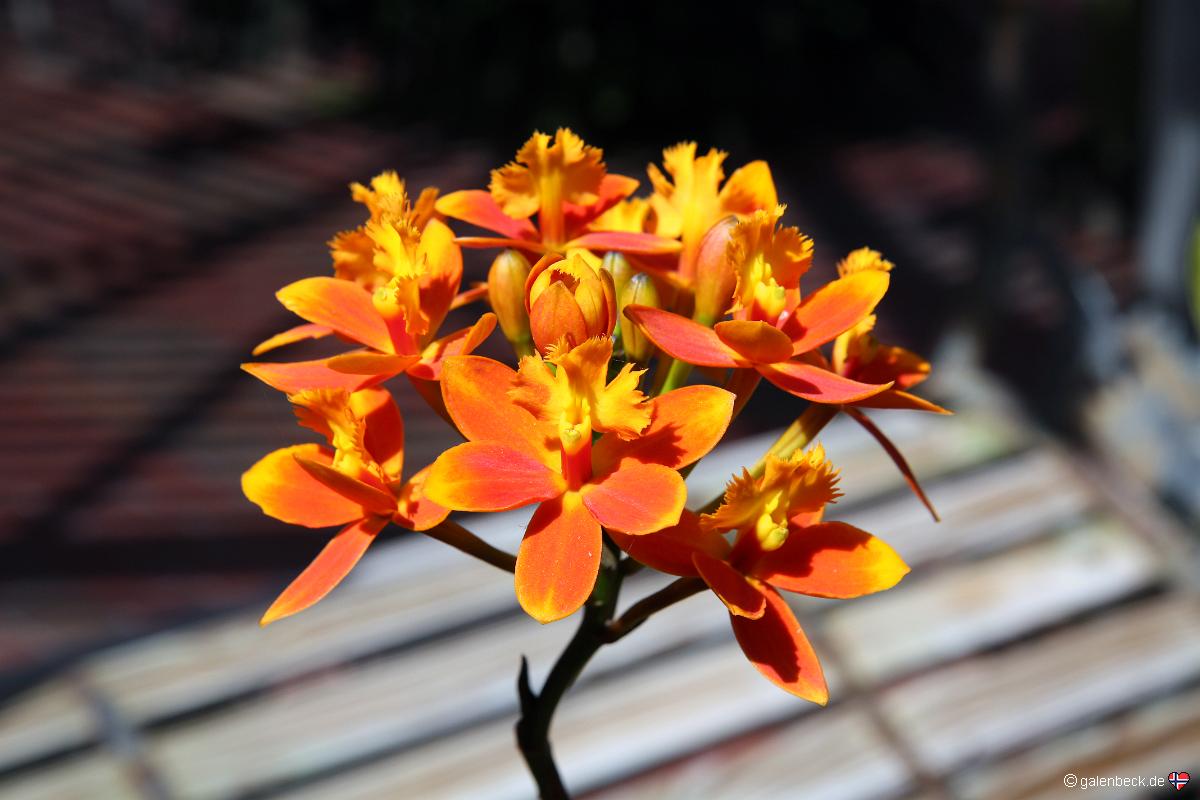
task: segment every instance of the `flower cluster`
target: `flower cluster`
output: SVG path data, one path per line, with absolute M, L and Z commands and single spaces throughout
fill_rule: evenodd
M 306 278 L 280 289 L 278 300 L 304 322 L 257 346 L 255 356 L 301 340 L 334 336 L 351 349 L 319 360 L 246 363 L 243 369 L 288 396 L 300 423 L 325 441 L 286 447 L 264 457 L 243 475 L 244 494 L 271 517 L 312 528 L 343 527 L 265 613 L 264 624 L 301 611 L 336 587 L 387 523 L 436 536 L 476 555 L 488 546 L 447 518 L 452 511 L 487 512 L 534 506 L 514 567 L 517 600 L 528 614 L 544 624 L 567 617 L 589 602 L 605 569 L 622 575 L 642 565 L 679 577 L 678 597 L 708 587 L 727 608 L 738 643 L 764 676 L 795 695 L 824 704 L 828 694 L 816 656 L 780 591 L 842 599 L 888 589 L 908 571 L 895 552 L 875 536 L 844 523 L 823 521 L 824 508 L 838 497 L 838 475 L 813 437 L 839 411 L 854 418 L 879 440 L 924 503 L 929 504 L 903 458 L 862 409 L 905 409 L 948 413 L 910 392 L 930 371 L 927 361 L 874 338 L 875 310 L 889 286 L 893 265 L 871 249 L 856 250 L 840 261 L 836 279 L 802 294 L 801 281 L 815 259 L 813 240 L 786 224 L 769 167 L 757 160 L 725 176 L 725 153 L 683 144 L 664 150 L 662 167 L 649 166 L 649 196 L 637 197 L 638 179 L 608 172 L 600 150 L 564 128 L 552 134 L 534 133 L 511 163 L 493 170 L 488 188 L 411 194 L 394 172 L 351 187 L 368 214 L 362 225 L 331 239 L 332 275 Z M 716 446 L 763 378 L 796 399 L 796 422 L 760 462 L 732 479 L 723 497 L 688 508 L 687 470 Z M 402 374 L 422 399 L 466 440 L 404 480 L 404 422 L 386 382 Z M 463 248 L 498 248 L 485 283 L 463 290 Z M 516 357 L 510 364 L 475 354 L 498 325 Z M 439 333 L 451 309 L 489 304 L 467 328 Z M 611 619 L 607 633 L 611 641 L 642 620 Z

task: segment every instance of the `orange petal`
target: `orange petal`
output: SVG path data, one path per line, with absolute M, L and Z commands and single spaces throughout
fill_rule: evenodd
M 396 510 L 396 498 L 390 493 L 345 474 L 320 460 L 314 460 L 302 455 L 295 455 L 295 461 L 315 479 L 333 491 L 360 505 L 363 509 L 372 513 L 390 516 Z
M 557 448 L 557 433 L 540 423 L 527 411 L 512 403 L 507 394 L 515 383 L 517 373 L 506 365 L 491 359 L 475 356 L 460 356 L 446 360 L 442 368 L 441 391 L 448 413 L 463 436 L 469 440 L 500 442 L 536 458 L 549 467 L 557 469 L 561 463 Z M 547 446 L 552 437 L 556 449 Z
M 694 365 L 729 368 L 749 366 L 748 362 L 722 342 L 712 329 L 670 312 L 645 306 L 629 305 L 624 312 L 626 317 L 638 325 L 650 340 L 663 351 L 674 358 Z
M 909 572 L 909 568 L 889 545 L 867 532 L 842 522 L 828 522 L 792 531 L 780 549 L 764 552 L 751 567 L 751 574 L 779 589 L 825 598 L 852 598 L 889 589 Z
M 327 363 L 327 358 L 309 361 L 281 363 L 260 362 L 241 364 L 242 369 L 273 388 L 288 394 L 293 394 L 308 390 L 327 388 L 334 389 L 342 389 L 352 392 L 379 382 L 379 376 L 348 374 L 331 369 Z
M 365 350 L 361 350 L 330 357 L 326 362 L 329 368 L 337 372 L 353 375 L 378 376 L 382 379 L 390 378 L 403 372 L 419 360 L 418 355 L 395 355 Z
M 565 490 L 565 483 L 561 475 L 529 455 L 498 442 L 467 442 L 445 451 L 430 468 L 424 487 L 424 494 L 437 503 L 452 509 L 470 511 L 499 511 L 512 509 L 558 496 Z
M 698 574 L 692 559 L 693 554 L 699 552 L 718 559 L 723 559 L 728 555 L 730 548 L 728 542 L 718 532 L 701 528 L 698 514 L 685 509 L 682 513 L 678 524 L 647 535 L 635 536 L 613 531 L 608 532 L 617 545 L 632 558 L 656 570 L 670 574 L 690 577 Z
M 430 469 L 426 468 L 413 476 L 400 490 L 397 505 L 397 510 L 392 520 L 405 528 L 417 531 L 427 530 L 442 522 L 451 510 L 434 502 L 424 494 L 424 485 Z
M 408 370 L 411 377 L 419 379 L 436 381 L 440 379 L 443 364 L 447 358 L 472 353 L 492 333 L 496 325 L 496 317 L 491 311 L 482 315 L 472 326 L 458 330 L 433 342 L 424 349 L 419 362 Z
M 266 515 L 285 522 L 315 528 L 341 525 L 364 516 L 364 510 L 359 504 L 333 491 L 313 477 L 298 464 L 295 457 L 300 456 L 315 462 L 331 464 L 332 453 L 316 444 L 304 444 L 276 450 L 261 459 L 242 475 L 242 488 L 246 497 L 260 507 Z
M 863 413 L 852 407 L 846 407 L 845 411 L 876 439 L 896 465 L 910 489 L 925 506 L 935 521 L 940 521 L 939 515 L 920 485 L 913 471 L 900 451 L 882 431 Z
M 424 260 L 426 270 L 419 280 L 419 297 L 418 302 L 421 314 L 429 321 L 427 331 L 431 335 L 439 329 L 454 302 L 461 283 L 463 268 L 461 248 L 454 242 L 454 234 L 446 224 L 434 218 L 428 222 L 421 234 L 417 257 Z
M 925 399 L 898 389 L 892 389 L 869 398 L 855 402 L 856 406 L 881 409 L 901 409 L 925 411 L 941 414 L 952 414 L 953 412 Z
M 486 283 L 478 283 L 470 288 L 457 294 L 454 298 L 450 306 L 451 311 L 487 297 L 488 293 L 488 287 Z
M 530 310 L 530 327 L 534 341 L 540 351 L 545 353 L 549 347 L 564 337 L 571 348 L 589 338 L 587 324 L 579 305 L 572 293 L 564 283 L 556 281 L 540 294 Z
M 532 617 L 542 623 L 552 622 L 570 615 L 586 601 L 592 590 L 598 573 L 603 545 L 600 526 L 576 493 L 569 493 L 543 503 L 534 513 L 518 552 L 515 574 L 516 595 L 522 608 Z
M 832 340 L 871 314 L 886 292 L 889 284 L 889 273 L 880 271 L 867 271 L 852 274 L 832 281 L 806 298 L 793 312 L 783 326 L 783 330 L 793 342 L 793 353 L 800 354 Z
M 767 379 L 780 388 L 794 395 L 813 402 L 833 404 L 851 403 L 890 389 L 891 383 L 880 385 L 859 383 L 816 366 L 794 361 L 788 361 L 769 365 L 759 365 L 758 369 Z
M 325 326 L 350 339 L 383 352 L 393 352 L 393 347 L 386 323 L 376 310 L 370 293 L 354 282 L 327 277 L 312 277 L 290 284 L 277 292 L 278 299 L 289 310 L 310 322 Z
M 732 320 L 716 323 L 714 330 L 721 341 L 751 362 L 760 363 L 773 363 L 788 360 L 792 354 L 792 342 L 782 331 L 763 321 Z
M 686 501 L 686 489 L 683 479 L 675 470 L 656 464 L 645 464 L 631 461 L 600 479 L 584 485 L 580 491 L 584 503 L 600 523 L 607 528 L 633 535 L 647 534 L 677 524 Z
M 639 184 L 638 180 L 628 176 L 610 173 L 605 175 L 598 188 L 596 201 L 586 205 L 564 202 L 563 207 L 565 225 L 568 231 L 575 231 L 585 226 L 613 206 L 636 191 Z
M 600 251 L 611 251 L 650 256 L 678 253 L 681 248 L 679 241 L 647 233 L 616 231 L 589 232 L 572 239 L 565 248 L 579 248 Z
M 302 340 L 322 338 L 334 332 L 328 326 L 306 323 L 294 327 L 273 336 L 257 345 L 252 351 L 252 355 L 257 356 L 276 348 Z
M 766 598 L 761 588 L 724 561 L 697 552 L 692 558 L 698 573 L 730 611 L 731 615 L 753 619 L 762 617 L 766 608 Z
M 515 219 L 504 214 L 492 198 L 489 192 L 481 190 L 464 190 L 447 194 L 439 199 L 436 204 L 436 210 L 445 215 L 501 234 L 510 238 L 523 240 L 536 238 L 537 234 L 535 229 L 528 219 Z
M 456 237 L 455 243 L 462 247 L 473 249 L 494 248 L 492 247 L 517 249 L 529 253 L 542 253 L 548 249 L 538 241 L 498 237 L 468 237 Z
M 404 449 L 404 424 L 399 408 L 389 391 L 377 387 L 354 393 L 349 397 L 353 415 L 364 422 L 364 444 L 371 457 L 383 468 L 386 475 L 393 480 L 398 479 L 402 473 Z
M 759 160 L 747 164 L 732 173 L 718 194 L 722 211 L 740 214 L 750 214 L 759 209 L 773 209 L 778 203 L 777 193 L 767 162 Z
M 768 587 L 764 587 L 766 602 L 764 614 L 757 620 L 730 614 L 730 618 L 735 635 L 745 655 L 763 675 L 784 690 L 798 697 L 822 705 L 828 703 L 828 691 L 820 664 L 812 647 L 791 610 L 779 594 Z
M 346 576 L 359 560 L 376 535 L 386 524 L 386 519 L 368 518 L 349 525 L 331 539 L 313 561 L 284 591 L 274 602 L 261 619 L 260 624 L 264 626 L 310 607 L 326 596 Z
M 674 390 L 651 400 L 651 423 L 636 438 L 625 440 L 613 434 L 606 434 L 597 441 L 593 449 L 593 467 L 597 474 L 608 472 L 617 465 L 631 462 L 654 463 L 677 469 L 690 465 L 704 456 L 721 440 L 730 422 L 735 398 L 732 393 L 714 386 L 696 385 Z

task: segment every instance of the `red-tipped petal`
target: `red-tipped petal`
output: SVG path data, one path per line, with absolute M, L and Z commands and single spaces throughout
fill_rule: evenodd
M 825 598 L 852 598 L 889 589 L 909 572 L 909 568 L 892 548 L 870 533 L 841 522 L 828 522 L 792 531 L 782 546 L 759 557 L 750 570 L 751 574 L 779 589 Z
M 452 509 L 477 512 L 509 510 L 558 496 L 567 488 L 561 475 L 530 455 L 497 442 L 467 442 L 445 451 L 430 468 L 424 487 L 424 494 L 435 502 Z
M 396 512 L 393 517 L 393 521 L 406 528 L 417 531 L 427 530 L 442 522 L 451 513 L 449 509 L 434 502 L 425 495 L 424 486 L 430 468 L 426 468 L 413 476 L 400 490 Z
M 427 346 L 422 353 L 420 361 L 407 370 L 412 378 L 430 381 L 440 380 L 442 367 L 446 359 L 456 356 L 471 354 L 492 332 L 496 325 L 496 317 L 491 311 L 482 315 L 472 326 L 458 330 L 439 339 Z
M 702 366 L 729 368 L 750 366 L 748 362 L 721 341 L 713 330 L 689 319 L 670 312 L 645 306 L 629 305 L 624 312 L 626 317 L 639 326 L 651 341 L 670 356 L 687 363 Z
M 730 615 L 734 633 L 745 655 L 763 675 L 784 690 L 798 697 L 822 705 L 828 703 L 828 691 L 820 664 L 812 647 L 791 610 L 779 594 L 768 587 L 763 587 L 767 605 L 761 618 L 755 619 Z
M 783 325 L 783 331 L 793 340 L 793 353 L 799 354 L 815 348 L 832 340 L 870 315 L 887 291 L 889 280 L 888 273 L 880 271 L 864 271 L 831 281 L 804 300 Z
M 587 205 L 568 203 L 563 204 L 565 226 L 568 231 L 575 231 L 584 226 L 613 206 L 636 191 L 640 181 L 631 177 L 611 173 L 604 175 L 597 193 L 597 201 Z
M 483 299 L 487 297 L 488 291 L 488 287 L 486 283 L 479 283 L 466 290 L 461 292 L 455 296 L 450 305 L 450 311 Z
M 725 558 L 730 550 L 728 542 L 718 532 L 701 528 L 698 514 L 685 509 L 682 513 L 678 524 L 647 535 L 635 536 L 613 531 L 608 533 L 621 549 L 637 561 L 662 572 L 679 576 L 692 577 L 698 574 L 691 556 L 698 552 L 719 559 Z
M 858 402 L 853 405 L 866 408 L 915 410 L 948 415 L 953 412 L 925 399 L 898 389 L 892 389 Z
M 386 523 L 386 519 L 371 518 L 357 521 L 348 526 L 331 539 L 313 561 L 283 592 L 274 602 L 261 619 L 260 624 L 264 626 L 310 607 L 326 596 L 352 569 Z
M 938 513 L 920 485 L 913 471 L 900 451 L 882 431 L 863 413 L 852 407 L 846 407 L 845 412 L 854 419 L 869 433 L 876 439 L 896 465 L 910 489 L 925 506 L 935 521 L 941 521 Z
M 547 248 L 538 241 L 530 241 L 519 239 L 496 237 L 468 237 L 457 237 L 454 242 L 462 247 L 471 249 L 500 248 L 511 248 L 534 253 L 546 252 Z
M 366 376 L 375 376 L 386 379 L 401 373 L 419 361 L 419 355 L 398 355 L 362 350 L 330 357 L 326 363 L 331 370 L 349 375 Z
M 683 479 L 675 470 L 656 464 L 626 462 L 619 469 L 583 486 L 580 492 L 584 503 L 600 523 L 608 528 L 632 535 L 646 534 L 677 524 L 686 501 L 686 489 Z
M 678 253 L 681 248 L 680 241 L 646 233 L 615 231 L 585 233 L 573 239 L 566 246 L 570 248 L 580 248 L 601 251 L 615 251 L 637 255 L 654 256 Z
M 330 369 L 326 359 L 310 361 L 279 363 L 262 362 L 241 364 L 242 369 L 275 389 L 290 394 L 307 390 L 324 388 L 341 389 L 352 392 L 377 383 L 381 380 L 380 376 L 349 374 Z
M 279 290 L 276 297 L 289 310 L 312 323 L 323 325 L 350 339 L 383 352 L 393 352 L 393 347 L 386 323 L 374 307 L 370 293 L 354 282 L 328 277 L 312 277 L 295 282 Z
M 735 396 L 727 391 L 714 386 L 696 385 L 674 390 L 651 400 L 652 414 L 650 425 L 635 439 L 625 440 L 614 434 L 604 434 L 593 447 L 593 466 L 597 473 L 607 472 L 620 463 L 633 462 L 654 463 L 677 469 L 688 466 L 709 453 L 724 435 L 731 418 Z
M 296 455 L 295 459 L 299 465 L 315 479 L 330 489 L 360 505 L 363 509 L 371 513 L 389 516 L 396 510 L 396 498 L 390 493 L 347 475 L 320 460 L 314 460 L 302 455 Z
M 273 336 L 257 345 L 252 351 L 252 355 L 257 356 L 282 346 L 307 339 L 316 339 L 325 337 L 334 332 L 328 326 L 306 323 L 294 327 Z
M 327 464 L 332 462 L 332 453 L 315 444 L 303 444 L 274 451 L 261 459 L 242 475 L 242 486 L 245 496 L 261 508 L 265 514 L 281 521 L 316 528 L 341 525 L 364 516 L 364 510 L 359 504 L 330 489 L 312 476 L 296 462 L 296 455 Z
M 516 378 L 516 372 L 500 362 L 479 356 L 459 356 L 445 361 L 442 369 L 441 388 L 447 411 L 463 436 L 469 440 L 500 442 L 535 457 L 548 466 L 556 468 L 560 465 L 556 432 L 539 422 L 527 411 L 513 404 L 507 395 Z
M 543 503 L 534 513 L 518 552 L 515 574 L 516 595 L 523 609 L 539 622 L 547 623 L 569 616 L 585 602 L 592 591 L 599 569 L 602 547 L 601 527 L 576 493 L 569 493 Z
M 703 554 L 698 553 L 693 555 L 693 561 L 698 573 L 734 616 L 757 619 L 763 616 L 766 606 L 766 599 L 762 589 L 723 560 L 715 559 Z
M 892 384 L 875 385 L 857 382 L 816 366 L 794 361 L 766 365 L 758 365 L 758 369 L 765 378 L 786 392 L 813 402 L 832 404 L 842 404 L 855 402 L 887 390 Z
M 756 363 L 771 363 L 789 360 L 792 354 L 792 342 L 782 331 L 762 321 L 738 320 L 731 320 L 717 323 L 714 327 L 715 332 L 722 342 L 749 361 Z
M 464 190 L 451 193 L 439 198 L 436 204 L 436 210 L 445 215 L 501 234 L 510 238 L 523 240 L 536 238 L 536 230 L 528 219 L 515 219 L 504 214 L 492 198 L 489 192 L 481 190 Z

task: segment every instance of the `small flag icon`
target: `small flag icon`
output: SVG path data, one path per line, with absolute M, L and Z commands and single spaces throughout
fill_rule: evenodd
M 1190 779 L 1190 774 L 1187 772 L 1172 772 L 1168 777 L 1168 782 L 1176 788 L 1176 790 L 1181 790 L 1186 786 Z

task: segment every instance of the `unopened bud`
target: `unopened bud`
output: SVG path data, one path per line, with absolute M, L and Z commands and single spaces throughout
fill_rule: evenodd
M 657 290 L 649 275 L 637 274 L 629 280 L 619 298 L 618 305 L 622 313 L 626 306 L 634 304 L 656 308 L 661 307 Z M 620 330 L 621 339 L 626 359 L 645 365 L 654 353 L 654 346 L 637 325 L 625 318 Z
M 530 268 L 528 260 L 518 251 L 510 249 L 502 251 L 495 259 L 488 273 L 488 295 L 491 306 L 496 315 L 504 335 L 519 354 L 528 353 L 531 340 L 530 322 L 525 303 L 525 287 Z
M 606 271 L 612 276 L 616 295 L 619 298 L 631 278 L 637 273 L 624 254 L 610 251 L 604 255 L 601 266 Z
M 616 299 L 611 276 L 597 264 L 593 264 L 579 254 L 572 254 L 568 259 L 543 258 L 533 267 L 527 283 L 526 306 L 529 312 L 533 341 L 544 356 L 551 347 L 573 348 L 589 338 L 612 335 L 616 314 Z
M 695 287 L 695 301 L 692 319 L 709 327 L 723 317 L 732 305 L 736 282 L 736 271 L 728 256 L 728 247 L 731 233 L 738 220 L 731 216 L 716 223 L 705 235 L 701 241 L 696 262 Z

